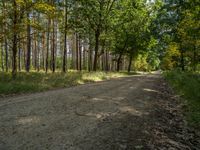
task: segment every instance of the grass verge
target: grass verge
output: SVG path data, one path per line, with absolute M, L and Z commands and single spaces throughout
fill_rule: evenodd
M 176 71 L 173 71 L 169 72 L 165 72 L 164 75 L 165 77 L 172 86 L 183 98 L 186 105 L 186 116 L 189 123 L 191 125 L 195 127 L 200 128 L 200 75 L 199 73 L 181 72 Z
M 100 81 L 107 80 L 111 78 L 124 77 L 128 75 L 127 73 L 117 73 L 111 72 L 107 73 L 103 72 L 80 72 L 70 71 L 67 73 L 62 73 L 58 72 L 54 73 L 49 73 L 47 74 L 43 72 L 29 72 L 31 73 L 22 72 L 18 73 L 16 79 L 14 80 L 12 79 L 11 74 L 12 73 L 8 73 L 0 72 L 0 96 L 8 95 L 13 94 L 20 94 L 25 93 L 38 92 L 52 89 L 57 88 L 69 87 L 72 86 L 86 83 L 91 82 L 95 82 Z

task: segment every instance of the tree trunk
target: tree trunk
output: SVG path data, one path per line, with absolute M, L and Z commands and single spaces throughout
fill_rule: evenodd
M 40 67 L 41 59 L 40 60 L 41 53 L 40 46 L 42 38 L 40 37 L 40 33 L 39 32 L 41 31 L 38 31 L 37 34 L 37 56 L 38 60 L 37 65 L 37 71 L 39 72 L 40 71 Z M 38 13 L 37 18 L 38 23 L 40 20 L 40 13 Z
M 105 63 L 105 71 L 109 71 L 109 54 L 107 50 L 106 50 Z
M 38 51 L 37 56 L 38 60 L 37 65 L 37 70 L 39 73 L 40 69 L 40 37 L 38 32 L 37 48 L 37 53 Z
M 83 70 L 86 70 L 86 50 L 84 44 L 83 45 Z
M 49 60 L 49 47 L 50 33 L 50 25 L 51 21 L 49 17 L 47 26 L 48 30 L 47 28 L 48 32 L 47 30 L 47 47 L 46 50 L 47 48 L 46 53 L 46 74 L 48 72 Z
M 42 40 L 42 67 L 45 72 L 45 33 L 43 33 Z
M 94 60 L 93 71 L 97 71 L 97 66 L 98 54 L 99 46 L 99 42 L 100 32 L 98 28 L 97 31 L 95 33 L 95 53 Z
M 88 57 L 88 71 L 90 72 L 92 69 L 92 44 L 91 37 L 89 34 L 89 44 Z
M 16 0 L 14 0 L 13 3 L 14 14 L 13 15 L 13 36 L 12 51 L 13 55 L 12 58 L 13 56 L 12 61 L 12 77 L 14 78 L 16 77 L 17 69 L 17 59 L 16 61 L 17 57 L 17 5 Z
M 120 69 L 121 57 L 122 59 L 122 54 L 121 52 L 117 60 L 117 71 L 118 73 Z
M 127 43 L 128 39 L 129 38 L 126 38 L 123 49 L 121 51 L 119 57 L 117 61 L 117 70 L 119 73 L 120 67 L 121 59 L 123 55 L 124 51 L 126 48 Z
M 18 70 L 21 71 L 21 49 L 20 40 L 18 43 Z
M 80 37 L 79 40 L 79 70 L 82 71 L 82 45 Z
M 55 28 L 54 24 L 55 26 L 55 21 L 53 18 L 53 33 L 52 37 L 53 35 L 52 40 L 52 71 L 54 74 L 55 70 Z
M 1 63 L 2 71 L 4 71 L 4 49 L 2 44 L 1 46 Z M 1 44 L 1 43 L 0 42 L 0 44 Z
M 72 50 L 71 54 L 72 52 L 72 57 L 71 68 L 75 70 L 76 68 L 76 34 L 75 32 L 72 36 Z
M 29 72 L 30 71 L 30 67 L 31 53 L 31 29 L 30 22 L 29 17 L 30 19 L 30 15 L 31 14 L 27 13 L 27 23 L 28 21 L 27 26 L 27 54 L 26 58 L 27 56 L 26 61 L 26 71 Z
M 5 62 L 6 72 L 8 72 L 8 67 L 9 69 L 8 62 L 8 46 L 7 39 L 5 39 Z
M 37 66 L 38 62 L 37 59 L 38 61 L 37 56 L 37 52 L 38 54 L 37 49 L 37 44 L 36 35 L 34 35 L 34 48 L 33 46 L 34 52 L 34 69 L 37 70 Z
M 66 72 L 67 68 L 67 61 L 66 63 L 67 59 L 67 30 L 68 26 L 67 28 L 68 24 L 67 23 L 68 19 L 68 15 L 67 12 L 68 14 L 68 9 L 67 0 L 65 0 L 65 24 L 64 39 L 64 47 L 63 62 L 63 72 Z
M 76 35 L 76 69 L 79 70 L 79 38 L 77 32 Z

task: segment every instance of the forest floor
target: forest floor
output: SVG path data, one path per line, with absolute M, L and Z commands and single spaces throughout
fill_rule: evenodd
M 61 89 L 40 93 L 3 98 L 0 99 L 0 150 L 26 149 L 33 150 L 37 149 L 80 150 L 117 150 L 150 149 L 154 150 L 159 149 L 179 149 L 183 150 L 196 149 L 200 149 L 200 140 L 199 133 L 188 127 L 183 115 L 182 109 L 183 105 L 179 100 L 179 97 L 174 94 L 160 74 L 151 74 L 147 75 L 134 75 L 129 77 L 114 79 L 97 83 L 87 84 L 69 88 Z

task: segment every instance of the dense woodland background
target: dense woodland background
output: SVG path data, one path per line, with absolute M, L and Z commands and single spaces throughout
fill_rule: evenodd
M 69 69 L 95 71 L 100 70 L 104 71 L 137 70 L 147 71 L 160 69 L 169 70 L 176 68 L 195 71 L 200 69 L 200 52 L 199 48 L 200 42 L 199 38 L 200 16 L 200 5 L 198 0 L 147 0 L 66 0 L 0 0 L 0 59 L 1 71 L 7 72 L 11 71 L 14 78 L 18 72 L 24 71 L 28 72 L 32 70 L 49 72 L 61 71 L 65 72 Z

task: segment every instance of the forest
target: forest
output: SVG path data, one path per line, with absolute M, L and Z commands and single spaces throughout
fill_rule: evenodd
M 136 0 L 138 1 L 129 0 L 125 1 L 115 0 L 80 0 L 76 1 L 70 0 L 51 0 L 47 1 L 41 0 L 13 0 L 2 0 L 0 3 L 0 21 L 1 27 L 0 32 L 1 58 L 0 56 L 1 71 L 6 72 L 12 71 L 13 78 L 19 72 L 24 71 L 28 72 L 33 70 L 38 71 L 52 72 L 59 71 L 66 72 L 69 70 L 82 70 L 95 71 L 99 70 L 103 71 L 138 70 L 147 71 L 160 69 L 167 70 L 177 69 L 195 71 L 199 70 L 199 2 L 186 0 L 152 1 Z
M 175 137 L 177 144 L 168 144 L 168 148 L 183 149 L 200 149 L 197 145 L 195 148 L 195 142 L 200 144 L 200 133 L 197 140 L 196 129 L 200 132 L 200 11 L 200 0 L 0 0 L 0 109 L 0 113 L 7 115 L 6 108 L 4 112 L 3 106 L 20 103 L 24 105 L 17 105 L 16 110 L 16 116 L 23 106 L 24 112 L 26 107 L 28 113 L 31 110 L 38 110 L 38 114 L 48 114 L 45 109 L 55 107 L 42 103 L 43 99 L 47 99 L 47 103 L 52 98 L 52 104 L 56 100 L 55 108 L 59 107 L 62 110 L 60 103 L 69 105 L 71 108 L 74 103 L 70 101 L 72 99 L 82 104 L 80 97 L 102 101 L 102 105 L 91 102 L 92 107 L 85 104 L 80 106 L 81 112 L 75 112 L 76 115 L 82 116 L 82 110 L 92 110 L 88 114 L 100 117 L 107 113 L 107 109 L 112 110 L 115 105 L 120 105 L 117 109 L 121 113 L 125 108 L 130 114 L 135 112 L 134 116 L 139 116 L 136 108 L 130 112 L 131 106 L 136 107 L 138 103 L 133 105 L 130 99 L 127 103 L 128 107 L 121 107 L 126 104 L 119 102 L 120 98 L 134 99 L 134 104 L 138 94 L 140 99 L 153 106 L 152 111 L 157 111 L 155 108 L 161 109 L 160 114 L 166 114 L 167 119 L 165 123 L 161 122 L 161 126 L 168 125 L 170 128 L 174 122 L 179 122 L 182 110 L 190 128 L 194 128 L 193 141 L 189 144 L 190 134 L 184 131 L 179 134 L 184 137 L 189 137 L 185 141 L 186 145 L 182 144 L 180 137 Z M 0 130 L 3 134 L 0 137 L 0 150 L 1 148 L 1 137 L 6 144 L 12 146 L 11 139 L 6 139 L 3 135 L 11 134 L 11 131 L 3 130 L 4 126 L 0 123 Z M 145 143 L 140 143 L 133 146 L 129 141 L 124 149 L 152 149 Z M 80 144 L 84 137 L 75 149 L 95 149 L 87 146 L 97 144 L 96 138 L 91 139 L 94 143 Z M 38 101 L 37 105 L 41 103 L 41 107 L 46 105 L 42 113 L 38 106 L 35 108 L 31 107 L 35 100 L 34 97 L 38 97 Z M 172 133 L 180 131 L 178 127 L 183 129 L 182 124 L 176 124 L 168 131 Z M 102 147 L 98 149 L 123 149 L 123 144 L 116 147 L 111 144 L 107 147 Z M 101 93 L 108 92 L 107 98 L 100 94 L 100 97 L 91 94 L 90 90 L 97 94 Z M 67 97 L 62 90 L 66 90 L 69 99 L 68 103 L 63 100 Z M 164 148 L 159 146 L 167 143 L 154 143 L 156 148 Z M 153 98 L 157 98 L 155 102 L 147 101 L 148 97 Z M 159 113 L 155 113 L 154 117 L 159 123 Z M 29 118 L 28 122 L 38 121 L 40 119 Z M 33 149 L 29 147 L 17 145 L 22 149 Z M 158 136 L 160 132 L 155 129 L 155 133 L 150 134 Z M 156 138 L 161 138 L 173 134 L 165 133 L 167 134 Z M 115 144 L 111 139 L 101 139 Z M 0 122 L 7 122 L 5 118 L 0 118 Z M 43 97 L 37 92 L 46 92 Z M 179 110 L 179 99 L 183 108 Z M 22 97 L 27 94 L 34 94 L 29 97 Z M 129 127 L 121 129 L 126 133 Z M 55 149 L 57 148 L 49 146 L 47 149 Z M 57 115 L 58 110 L 51 110 Z M 146 92 L 153 93 L 150 97 Z M 130 93 L 136 93 L 132 98 Z M 117 103 L 111 103 L 113 98 Z M 13 108 L 9 113 L 15 113 Z M 83 91 L 82 86 L 85 87 L 85 94 Z M 169 115 L 173 116 L 171 121 L 170 119 Z M 117 127 L 114 121 L 113 127 Z M 130 137 L 135 136 L 136 131 Z M 26 99 L 34 100 L 28 102 Z M 137 123 L 138 128 L 142 126 Z M 37 140 L 35 147 L 39 144 Z M 107 100 L 104 105 L 104 98 Z M 146 112 L 146 107 L 142 106 Z M 97 113 L 102 109 L 103 112 Z M 70 87 L 74 87 L 74 91 Z M 77 94 L 75 98 L 73 94 Z M 138 106 L 138 110 L 142 109 Z M 139 120 L 142 124 L 143 120 Z M 115 95 L 118 96 L 115 100 Z M 139 91 L 140 88 L 143 92 Z

